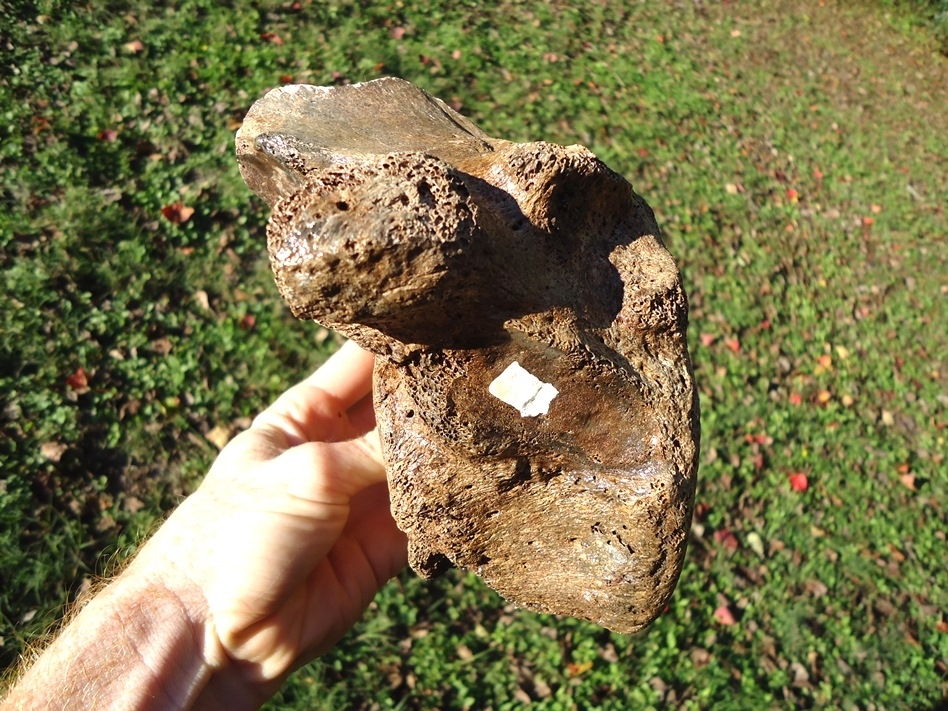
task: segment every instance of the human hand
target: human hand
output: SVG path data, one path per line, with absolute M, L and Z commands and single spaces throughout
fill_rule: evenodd
M 223 449 L 203 483 L 175 512 L 141 551 L 124 575 L 150 577 L 180 598 L 200 625 L 204 658 L 214 670 L 199 699 L 213 699 L 212 705 L 236 709 L 252 697 L 259 703 L 270 697 L 293 669 L 327 651 L 358 619 L 380 587 L 406 564 L 406 540 L 392 519 L 371 399 L 372 356 L 349 342 L 308 379 L 289 390 Z

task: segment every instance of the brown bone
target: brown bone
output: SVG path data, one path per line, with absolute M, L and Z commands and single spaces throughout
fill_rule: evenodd
M 625 634 L 641 629 L 663 611 L 680 574 L 693 507 L 699 427 L 696 395 L 686 343 L 687 302 L 675 263 L 663 245 L 651 210 L 626 181 L 584 148 L 543 143 L 517 144 L 489 137 L 443 103 L 401 79 L 384 79 L 338 87 L 289 86 L 271 91 L 251 108 L 237 136 L 238 161 L 247 184 L 273 207 L 267 240 L 277 285 L 296 316 L 321 322 L 376 353 L 374 398 L 396 522 L 408 535 L 411 566 L 422 576 L 432 577 L 453 564 L 475 572 L 506 598 L 525 608 L 584 618 Z M 547 404 L 496 398 L 490 385 L 514 362 L 557 392 Z

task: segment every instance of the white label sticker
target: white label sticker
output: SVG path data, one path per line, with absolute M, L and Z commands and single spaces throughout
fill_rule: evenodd
M 558 395 L 558 391 L 553 385 L 542 381 L 514 361 L 496 378 L 491 382 L 488 389 L 491 394 L 507 404 L 517 408 L 522 417 L 533 417 L 547 413 L 551 402 Z

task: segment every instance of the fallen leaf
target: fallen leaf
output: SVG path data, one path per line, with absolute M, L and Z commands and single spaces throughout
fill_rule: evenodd
M 68 445 L 58 442 L 45 442 L 40 447 L 40 452 L 43 457 L 48 460 L 55 463 L 60 461 L 63 455 L 68 449 Z
M 162 207 L 161 212 L 164 217 L 174 224 L 178 225 L 188 221 L 196 211 L 193 207 L 185 206 L 180 201 L 172 204 Z
M 728 605 L 720 605 L 713 613 L 716 620 L 720 623 L 728 626 L 736 624 L 737 621 L 733 613 L 730 609 Z
M 832 357 L 828 354 L 824 354 L 817 357 L 817 362 L 819 367 L 825 370 L 830 370 L 832 367 Z
M 247 330 L 252 330 L 256 322 L 254 314 L 246 314 L 241 317 L 239 324 L 240 328 Z
M 167 337 L 164 337 L 153 340 L 149 345 L 149 350 L 163 356 L 168 355 L 173 348 L 172 342 Z
M 726 529 L 722 529 L 714 532 L 714 540 L 723 546 L 727 551 L 734 552 L 739 548 L 739 542 L 735 535 Z
M 798 406 L 802 404 L 803 400 L 802 394 L 798 393 L 791 393 L 789 397 L 789 401 L 791 405 Z
M 549 698 L 552 694 L 552 690 L 550 687 L 542 678 L 537 676 L 533 678 L 532 683 L 533 681 L 534 692 L 537 697 L 541 699 Z
M 128 42 L 123 45 L 124 50 L 130 53 L 135 54 L 140 52 L 144 50 L 145 48 L 143 44 L 140 40 L 133 40 Z
M 882 206 L 877 204 L 871 204 L 870 207 L 871 212 L 875 214 L 878 214 L 882 212 Z
M 277 33 L 269 32 L 264 33 L 260 34 L 260 39 L 266 42 L 269 42 L 278 45 L 283 45 L 284 43 L 281 37 Z
M 709 663 L 712 654 L 706 649 L 698 647 L 691 650 L 690 655 L 693 664 L 698 668 L 705 666 Z
M 568 675 L 574 677 L 582 675 L 592 669 L 593 665 L 592 660 L 580 663 L 569 663 L 567 666 L 567 671 Z
M 717 337 L 713 334 L 707 333 L 701 333 L 699 338 L 702 345 L 708 347 L 713 344 Z
M 907 473 L 899 475 L 899 479 L 901 483 L 909 489 L 913 491 L 917 490 L 915 483 L 915 475 L 911 473 Z
M 145 503 L 136 496 L 130 495 L 125 498 L 124 505 L 125 510 L 133 514 L 145 507 Z
M 620 658 L 615 646 L 611 643 L 607 643 L 605 647 L 600 650 L 600 655 L 603 660 L 609 663 L 618 663 Z
M 788 480 L 792 490 L 798 492 L 806 492 L 808 488 L 808 478 L 806 474 L 801 472 L 788 474 Z
M 740 343 L 738 339 L 734 338 L 728 338 L 730 339 L 725 339 L 724 344 L 731 351 L 736 354 L 740 351 Z
M 532 699 L 528 693 L 522 688 L 518 686 L 514 692 L 514 698 L 522 704 L 524 705 L 528 705 L 532 704 Z
M 406 34 L 406 28 L 399 26 L 391 29 L 389 33 L 390 38 L 397 40 L 401 40 Z
M 230 428 L 222 425 L 217 425 L 207 432 L 204 436 L 208 441 L 220 450 L 229 442 L 231 435 Z
M 785 192 L 787 199 L 792 203 L 797 203 L 799 200 L 799 194 L 797 190 L 793 188 L 788 188 Z
M 88 378 L 86 373 L 82 367 L 80 366 L 74 373 L 67 377 L 66 382 L 67 387 L 74 390 L 82 390 L 88 388 Z
M 112 142 L 117 141 L 118 131 L 113 129 L 104 129 L 99 131 L 97 135 L 98 140 L 105 142 Z
M 827 404 L 831 400 L 832 396 L 829 390 L 822 390 L 818 392 L 816 399 L 818 404 L 823 405 Z

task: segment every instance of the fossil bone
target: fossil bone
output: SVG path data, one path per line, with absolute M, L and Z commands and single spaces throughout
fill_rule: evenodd
M 623 634 L 640 630 L 662 612 L 680 576 L 693 507 L 699 432 L 697 401 L 686 343 L 687 303 L 677 268 L 662 243 L 652 212 L 627 182 L 582 147 L 537 143 L 518 144 L 490 137 L 437 99 L 401 79 L 384 79 L 340 87 L 286 86 L 272 91 L 253 105 L 236 137 L 239 165 L 247 184 L 272 207 L 267 241 L 277 285 L 296 317 L 317 320 L 375 352 L 374 398 L 396 522 L 408 534 L 410 565 L 428 578 L 453 565 L 474 571 L 508 600 L 529 609 L 584 618 Z

